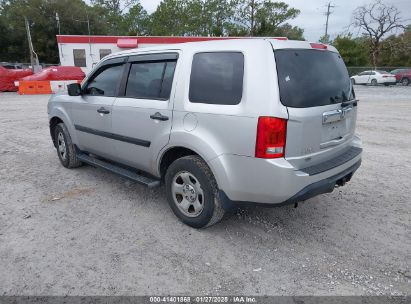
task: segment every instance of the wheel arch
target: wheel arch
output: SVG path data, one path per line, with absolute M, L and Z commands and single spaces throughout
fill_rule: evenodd
M 175 145 L 177 146 L 171 146 L 164 149 L 160 155 L 158 163 L 158 171 L 161 178 L 163 179 L 168 168 L 171 164 L 171 163 L 180 158 L 185 156 L 192 155 L 196 155 L 200 157 L 204 160 L 204 157 L 203 157 L 197 152 L 194 149 L 190 148 L 180 145 Z
M 190 155 L 197 155 L 206 162 L 218 184 L 220 178 L 216 174 L 216 168 L 213 168 L 212 162 L 209 161 L 215 158 L 214 157 L 210 158 L 206 158 L 204 150 L 200 149 L 190 146 L 179 144 L 181 145 L 177 145 L 169 146 L 164 149 L 160 153 L 157 164 L 158 168 L 159 178 L 163 179 L 167 170 L 171 163 L 179 158 Z
M 60 123 L 64 123 L 64 122 L 60 117 L 56 116 L 53 116 L 49 121 L 49 126 L 50 134 L 54 145 L 57 149 L 57 147 L 55 139 L 55 127 Z
M 74 126 L 68 114 L 64 108 L 60 106 L 56 107 L 55 107 L 50 111 L 49 116 L 49 123 L 50 133 L 54 144 L 54 129 L 57 124 L 61 122 L 65 124 L 69 132 L 71 139 L 74 144 L 78 143 L 74 128 Z

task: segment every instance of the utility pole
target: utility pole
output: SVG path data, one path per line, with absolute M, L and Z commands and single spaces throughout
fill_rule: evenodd
M 86 18 L 88 19 L 84 20 L 74 19 L 73 15 L 71 20 L 82 23 L 87 23 L 88 36 L 89 44 L 89 55 L 91 59 L 91 61 L 94 65 L 93 58 L 93 57 L 91 45 L 91 39 L 90 22 L 88 13 L 86 10 Z
M 58 12 L 56 12 L 56 19 L 58 30 L 59 35 L 61 35 L 61 33 L 60 20 Z
M 57 24 L 58 30 L 58 34 L 61 35 L 61 31 L 60 20 L 58 12 L 56 12 L 55 16 Z M 59 50 L 59 54 L 60 56 L 58 57 L 63 58 L 64 58 L 64 53 L 63 55 L 61 44 L 60 45 Z M 61 59 L 60 60 L 60 66 L 61 64 Z
M 327 6 L 327 12 L 325 13 L 326 17 L 325 33 L 324 37 L 327 41 L 327 43 L 329 39 L 328 32 L 328 27 L 329 17 L 332 13 L 330 9 L 336 7 L 330 4 L 332 3 L 330 1 Z
M 36 73 L 40 71 L 41 70 L 41 66 L 40 68 L 38 57 L 34 50 L 32 42 L 30 30 L 29 23 L 26 17 L 24 17 L 27 34 L 28 43 L 30 51 L 30 59 L 33 72 Z

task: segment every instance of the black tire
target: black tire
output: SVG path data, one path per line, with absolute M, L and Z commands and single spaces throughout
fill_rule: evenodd
M 407 78 L 403 78 L 401 81 L 401 84 L 404 86 L 408 86 L 410 82 L 411 81 Z
M 373 86 L 377 86 L 378 84 L 377 80 L 376 79 L 372 79 L 371 81 L 371 85 Z
M 74 168 L 78 167 L 82 165 L 82 163 L 77 157 L 76 151 L 67 128 L 64 123 L 59 123 L 54 130 L 54 136 L 55 144 L 58 156 L 61 163 L 64 167 L 69 168 Z M 60 147 L 62 145 L 62 141 L 64 141 L 65 152 L 63 153 Z
M 224 215 L 224 210 L 218 197 L 218 189 L 216 181 L 210 169 L 204 160 L 197 156 L 190 155 L 178 159 L 171 164 L 167 170 L 165 177 L 166 193 L 169 204 L 175 215 L 184 223 L 194 228 L 201 228 L 208 227 L 220 221 Z M 182 189 L 188 185 L 192 187 L 190 191 L 194 190 L 195 202 L 191 202 L 188 196 L 184 196 L 188 193 L 175 194 L 174 183 L 179 184 L 179 178 L 182 182 L 178 189 Z M 201 207 L 201 212 L 197 216 L 194 205 L 199 200 Z M 180 175 L 189 175 L 190 183 L 185 183 Z M 181 211 L 184 209 L 183 204 L 183 200 L 185 200 L 185 205 L 190 205 L 186 211 Z M 189 214 L 191 208 L 193 214 Z M 181 202 L 178 202 L 181 196 Z M 190 199 L 194 199 L 192 196 Z
M 390 86 L 390 83 L 384 83 L 385 86 Z

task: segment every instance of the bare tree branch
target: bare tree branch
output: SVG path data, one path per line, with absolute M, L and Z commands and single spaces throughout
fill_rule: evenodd
M 369 38 L 370 52 L 374 66 L 377 68 L 381 42 L 384 36 L 396 29 L 405 29 L 404 22 L 406 21 L 401 17 L 400 12 L 395 6 L 386 4 L 381 0 L 375 0 L 371 4 L 358 7 L 353 13 L 353 19 L 352 26 L 360 29 Z

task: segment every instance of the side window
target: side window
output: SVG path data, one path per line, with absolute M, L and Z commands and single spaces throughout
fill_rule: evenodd
M 101 49 L 99 50 L 100 60 L 104 58 L 106 56 L 111 54 L 111 49 Z
M 362 76 L 364 76 L 368 74 L 366 72 L 362 72 L 357 75 Z
M 74 66 L 79 67 L 86 67 L 86 60 L 85 49 L 73 49 Z
M 104 67 L 96 72 L 89 80 L 85 89 L 85 94 L 89 95 L 102 96 L 108 96 L 112 97 L 116 96 L 117 85 L 121 78 L 123 70 L 123 64 L 119 65 L 115 65 Z
M 126 97 L 146 99 L 168 99 L 170 96 L 171 89 L 176 62 L 174 61 L 163 61 L 159 62 L 140 62 L 132 63 L 131 66 L 126 88 Z
M 369 72 L 369 75 L 376 75 L 376 73 L 374 72 Z
M 235 105 L 240 103 L 242 97 L 244 68 L 244 57 L 242 53 L 238 52 L 209 52 L 205 53 L 198 53 L 194 55 L 191 72 L 189 92 L 189 100 L 193 103 L 200 103 L 226 105 Z

